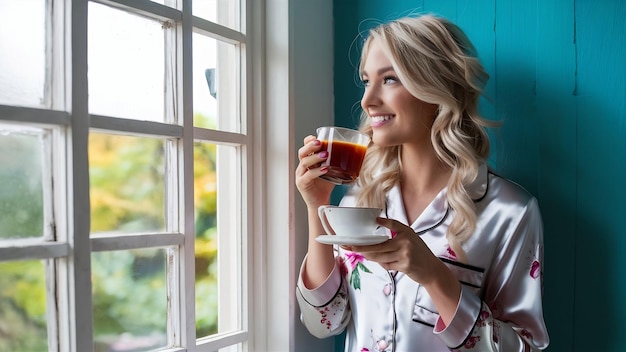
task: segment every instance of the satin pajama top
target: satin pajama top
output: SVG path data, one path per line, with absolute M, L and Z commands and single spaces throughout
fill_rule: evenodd
M 543 226 L 537 200 L 520 186 L 488 171 L 487 165 L 481 165 L 477 180 L 468 187 L 477 209 L 477 224 L 475 233 L 462 245 L 467 257 L 467 263 L 458 262 L 446 239 L 445 233 L 454 215 L 445 198 L 446 189 L 442 190 L 414 223 L 410 226 L 424 241 L 435 255 L 446 264 L 462 284 L 461 298 L 454 316 L 448 327 L 441 321 L 430 296 L 422 286 L 401 272 L 389 272 L 375 262 L 368 261 L 358 253 L 345 251 L 336 246 L 335 268 L 319 288 L 309 289 L 303 285 L 301 270 L 296 290 L 297 299 L 301 312 L 301 320 L 313 336 L 323 338 L 339 334 L 347 329 L 345 351 L 355 352 L 387 352 L 492 351 L 514 352 L 543 350 L 547 347 L 549 340 L 543 317 L 542 302 Z M 408 224 L 399 187 L 395 186 L 387 195 L 387 208 L 382 215 Z M 342 206 L 354 206 L 355 198 L 350 193 L 341 200 Z

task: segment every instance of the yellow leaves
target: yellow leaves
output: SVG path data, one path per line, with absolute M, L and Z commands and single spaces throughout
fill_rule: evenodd
M 92 133 L 89 140 L 91 216 L 91 232 L 119 231 L 123 229 L 130 231 L 140 231 L 159 230 L 164 227 L 165 215 L 165 178 L 167 174 L 164 147 L 164 143 L 161 139 L 153 138 Z M 214 218 L 217 211 L 216 145 L 211 143 L 195 142 L 193 151 L 194 155 L 194 199 L 196 218 Z

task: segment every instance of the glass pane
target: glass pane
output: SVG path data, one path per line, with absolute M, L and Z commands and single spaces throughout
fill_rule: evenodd
M 234 29 L 240 29 L 239 16 L 240 11 L 239 8 L 239 0 L 194 0 L 193 3 L 192 13 L 193 15 L 222 25 Z
M 47 338 L 45 266 L 43 261 L 21 261 L 19 262 L 0 262 L 0 351 L 48 351 Z
M 164 199 L 165 195 L 164 176 L 164 144 L 162 140 L 149 138 L 91 133 L 89 140 L 89 157 L 91 216 L 91 233 L 105 234 L 112 232 L 131 233 L 164 231 L 165 225 Z
M 160 23 L 92 2 L 89 2 L 89 50 L 88 54 L 89 104 L 90 113 L 94 114 L 151 121 L 164 121 L 164 33 Z
M 144 249 L 129 251 L 101 252 L 92 254 L 92 269 L 95 351 L 112 351 L 121 352 L 126 351 L 139 352 L 167 346 L 167 299 L 165 262 L 165 249 Z
M 0 104 L 39 107 L 44 107 L 44 95 L 46 56 L 45 27 L 46 21 L 45 16 L 46 4 L 45 0 L 14 1 L 6 0 L 0 0 L 0 54 Z
M 241 123 L 239 105 L 239 81 L 236 73 L 239 66 L 238 59 L 236 55 L 237 51 L 234 45 L 221 42 L 198 33 L 193 33 L 193 54 L 194 126 L 232 132 L 241 132 Z
M 196 333 L 199 338 L 220 332 L 227 332 L 239 329 L 241 313 L 241 286 L 240 225 L 242 213 L 239 200 L 241 196 L 240 165 L 237 148 L 197 142 L 194 145 L 194 189 L 196 241 L 195 251 L 196 275 Z
M 44 199 L 42 185 L 42 150 L 46 144 L 48 131 L 36 128 L 31 128 L 0 123 L 0 176 L 0 239 L 38 237 L 43 236 L 44 211 Z

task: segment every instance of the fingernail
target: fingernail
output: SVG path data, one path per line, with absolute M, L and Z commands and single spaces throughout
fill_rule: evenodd
M 313 141 L 313 145 L 317 146 L 321 145 L 321 141 L 316 139 L 316 140 Z
M 321 166 L 320 170 L 322 173 L 326 173 L 328 171 L 328 167 L 326 166 L 322 167 Z
M 319 153 L 318 152 L 318 156 L 321 158 L 326 158 L 328 156 L 328 152 L 327 151 L 323 151 Z
M 396 237 L 397 235 L 397 233 L 395 231 L 391 230 L 390 229 L 391 235 L 391 237 L 392 239 Z

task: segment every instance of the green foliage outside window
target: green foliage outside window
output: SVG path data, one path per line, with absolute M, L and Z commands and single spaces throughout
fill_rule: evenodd
M 164 228 L 164 186 L 163 171 L 153 165 L 164 165 L 154 159 L 163 160 L 163 141 L 147 138 L 135 138 L 132 144 L 116 143 L 118 136 L 102 135 L 90 136 L 91 222 L 92 232 L 109 231 L 135 232 L 145 230 L 161 232 Z M 165 311 L 167 297 L 163 297 L 165 282 L 165 249 L 145 249 L 136 251 L 102 252 L 92 254 L 92 274 L 96 348 L 100 345 L 108 343 L 107 337 L 127 333 L 138 336 L 156 333 L 165 336 Z M 0 263 L 0 352 L 47 351 L 47 344 L 45 281 L 44 262 L 38 261 Z M 215 167 L 215 144 L 194 143 L 194 150 L 194 201 L 196 205 L 196 268 L 197 320 L 196 329 L 199 337 L 217 332 L 217 281 L 215 260 L 217 255 L 216 232 L 217 193 Z M 27 204 L 33 209 L 23 209 L 27 214 L 41 214 L 41 200 L 29 202 L 30 192 L 12 193 L 8 199 L 3 192 L 0 207 L 9 207 L 13 204 Z M 21 176 L 21 168 L 5 169 L 0 174 L 0 185 L 10 184 L 12 189 L 23 189 L 28 179 Z M 0 224 L 0 234 L 13 231 L 21 226 L 19 217 L 2 217 Z M 11 153 L 14 160 L 25 160 L 32 155 L 32 150 L 24 148 Z M 40 215 L 38 219 L 29 219 L 30 228 L 41 228 L 43 221 Z M 0 135 L 0 150 L 9 139 Z M 122 158 L 124 164 L 107 167 L 107 163 L 114 163 Z

